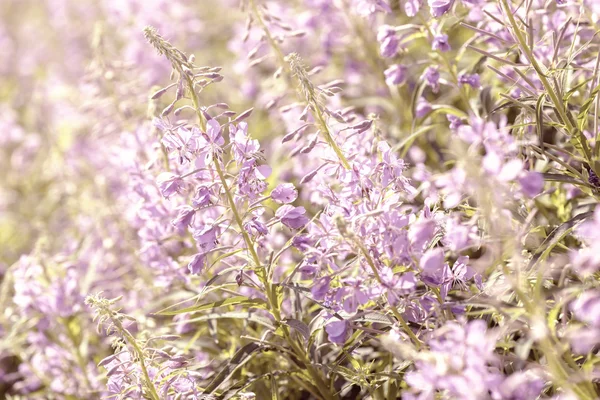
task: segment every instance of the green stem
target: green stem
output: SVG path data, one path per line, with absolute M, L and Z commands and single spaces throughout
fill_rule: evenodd
M 147 387 L 150 393 L 151 400 L 160 400 L 159 396 L 150 377 L 144 361 L 144 355 L 142 349 L 138 345 L 136 339 L 124 328 L 119 320 L 111 318 L 118 330 L 125 338 L 128 343 L 133 347 L 138 358 L 140 366 L 142 370 L 143 376 Z M 107 311 L 112 314 L 111 310 Z
M 328 127 L 318 104 L 308 101 L 311 106 L 313 117 L 318 123 L 328 145 L 333 149 L 341 163 L 345 169 L 350 169 L 350 165 L 347 159 L 335 141 Z M 251 6 L 254 14 L 264 32 L 267 39 L 271 47 L 275 52 L 281 68 L 283 68 L 285 72 L 285 78 L 289 86 L 291 86 L 291 79 L 292 71 L 291 71 L 283 53 L 273 38 L 267 26 L 264 22 L 255 4 L 254 0 L 251 0 Z

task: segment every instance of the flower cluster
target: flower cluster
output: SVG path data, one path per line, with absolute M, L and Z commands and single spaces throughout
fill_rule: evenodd
M 16 399 L 325 399 L 596 399 L 600 394 L 600 128 L 600 64 L 598 35 L 600 8 L 593 0 L 308 0 L 140 1 L 8 1 L 0 7 L 0 42 L 7 61 L 0 65 L 0 129 L 0 310 L 0 397 Z

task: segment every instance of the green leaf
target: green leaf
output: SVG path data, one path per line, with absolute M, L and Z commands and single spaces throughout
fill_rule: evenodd
M 265 300 L 257 298 L 255 299 L 250 299 L 244 296 L 238 296 L 229 298 L 214 302 L 200 305 L 197 305 L 173 311 L 165 311 L 156 314 L 159 315 L 175 315 L 187 313 L 197 312 L 214 309 L 218 307 L 234 305 L 242 305 L 250 307 L 264 308 L 266 304 Z
M 528 269 L 534 266 L 538 261 L 543 260 L 548 257 L 553 248 L 578 225 L 585 220 L 593 215 L 593 211 L 590 211 L 577 215 L 553 230 L 537 249 L 536 252 L 530 261 Z
M 204 391 L 203 394 L 209 394 L 215 391 L 224 381 L 232 376 L 234 372 L 244 364 L 251 359 L 253 353 L 261 348 L 257 343 L 249 343 L 238 350 L 226 366 L 218 372 Z
M 247 311 L 236 311 L 217 313 L 212 313 L 193 318 L 190 318 L 187 322 L 191 323 L 194 322 L 209 321 L 223 319 L 241 319 L 245 321 L 254 322 L 258 324 L 262 325 L 272 330 L 275 330 L 275 326 L 272 324 L 271 320 L 263 316 L 255 314 L 252 310 Z
M 299 320 L 295 319 L 286 319 L 282 321 L 282 322 L 297 331 L 307 340 L 309 339 L 310 335 L 310 330 L 308 326 L 303 322 Z
M 569 175 L 562 174 L 542 173 L 544 180 L 548 181 L 552 181 L 568 183 L 576 185 L 579 185 L 588 186 L 588 185 L 580 180 L 573 177 Z

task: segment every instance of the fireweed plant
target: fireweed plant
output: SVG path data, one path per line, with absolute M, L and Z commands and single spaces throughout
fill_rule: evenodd
M 600 111 L 600 3 L 595 0 L 234 0 L 215 2 L 178 0 L 35 1 L 7 0 L 0 5 L 0 47 L 5 58 L 0 65 L 0 169 L 0 397 L 10 399 L 513 399 L 596 399 L 600 397 Z

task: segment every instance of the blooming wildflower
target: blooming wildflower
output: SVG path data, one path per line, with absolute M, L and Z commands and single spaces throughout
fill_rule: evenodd
M 421 218 L 410 225 L 408 237 L 414 249 L 422 249 L 433 237 L 435 233 L 436 229 L 436 223 L 433 219 L 425 218 Z
M 361 15 L 368 16 L 376 12 L 382 12 L 391 13 L 392 11 L 386 0 L 356 0 L 357 3 L 355 7 Z
M 204 268 L 206 264 L 206 258 L 205 253 L 199 253 L 195 255 L 194 255 L 190 261 L 188 265 L 188 269 L 191 274 L 198 275 L 201 273 Z
M 422 4 L 422 0 L 407 0 L 404 4 L 404 8 L 405 12 L 408 17 L 412 17 L 416 16 L 420 9 Z
M 585 292 L 578 298 L 570 304 L 570 308 L 577 319 L 587 325 L 583 326 L 574 326 L 567 332 L 567 336 L 571 344 L 572 350 L 578 354 L 586 354 L 600 344 L 600 291 L 591 289 Z
M 329 341 L 333 343 L 340 344 L 344 344 L 348 335 L 349 329 L 348 322 L 344 321 L 336 320 L 334 318 L 333 322 L 329 322 L 325 327 L 326 333 L 327 331 Z
M 192 223 L 196 210 L 192 207 L 185 205 L 179 208 L 178 214 L 176 218 L 172 221 L 172 225 L 180 231 L 182 231 L 188 226 Z
M 455 0 L 428 0 L 428 4 L 430 8 L 431 15 L 435 18 L 437 18 L 449 11 L 453 4 Z
M 432 43 L 432 48 L 435 52 L 435 50 L 439 50 L 441 52 L 445 52 L 450 51 L 451 48 L 449 43 L 448 42 L 448 35 L 446 34 L 436 34 Z
M 519 176 L 519 184 L 521 185 L 521 189 L 524 194 L 529 197 L 534 197 L 540 193 L 543 189 L 544 185 L 544 180 L 542 174 L 534 171 L 528 171 Z
M 306 210 L 302 207 L 294 207 L 290 205 L 283 205 L 278 209 L 276 213 L 276 217 L 286 226 L 291 229 L 299 229 L 305 226 L 310 220 L 305 216 Z
M 245 229 L 253 236 L 263 236 L 268 234 L 268 230 L 265 224 L 258 219 L 257 217 L 253 217 L 252 219 L 244 224 L 244 229 Z
M 181 193 L 184 188 L 184 182 L 182 178 L 178 175 L 168 172 L 162 172 L 157 178 L 157 183 L 163 197 L 168 198 L 176 193 Z
M 271 173 L 271 168 L 267 165 L 258 165 L 255 159 L 250 159 L 245 161 L 244 161 L 238 175 L 238 187 L 241 193 L 251 198 L 255 198 L 266 189 L 267 185 L 265 181 Z
M 182 165 L 185 161 L 190 162 L 200 149 L 204 141 L 198 129 L 195 126 L 190 129 L 184 127 L 180 127 L 175 130 L 171 129 L 165 130 L 162 140 L 161 140 L 168 152 L 177 151 L 179 155 L 179 161 Z M 161 123 L 157 126 L 163 126 Z
M 443 268 L 444 264 L 444 254 L 443 249 L 439 248 L 435 248 L 427 251 L 423 255 L 420 260 L 419 265 L 423 273 L 431 276 L 435 273 Z
M 571 251 L 569 255 L 572 264 L 574 269 L 579 273 L 585 276 L 589 275 L 595 272 L 600 270 L 600 251 L 598 251 L 597 247 L 586 247 L 588 248 L 579 249 Z
M 377 39 L 380 44 L 380 50 L 382 57 L 387 58 L 391 58 L 395 56 L 398 52 L 399 48 L 400 40 L 396 31 L 394 27 L 388 25 L 384 25 L 380 27 L 377 35 Z
M 302 235 L 295 235 L 293 239 L 292 240 L 292 245 L 301 251 L 306 251 L 313 243 L 313 238 L 309 235 L 304 235 L 300 234 Z
M 422 118 L 428 114 L 432 111 L 432 107 L 431 104 L 422 97 L 418 99 L 415 112 L 415 116 L 418 118 Z
M 217 230 L 215 226 L 208 224 L 201 227 L 193 232 L 193 237 L 196 242 L 201 249 L 205 252 L 212 250 L 215 246 L 217 242 Z
M 248 126 L 246 122 L 242 122 L 238 124 L 237 128 L 231 124 L 230 129 L 230 134 L 232 137 L 231 141 L 233 146 L 234 156 L 238 163 L 243 164 L 246 160 L 255 158 L 260 148 L 258 140 L 252 139 L 248 136 Z
M 462 74 L 458 76 L 458 80 L 459 84 L 464 85 L 468 85 L 478 90 L 481 86 L 480 80 L 480 76 L 477 74 Z
M 446 117 L 450 124 L 449 126 L 451 130 L 457 130 L 460 126 L 464 125 L 463 124 L 462 120 L 458 117 L 454 115 L 450 114 L 449 113 Z
M 488 333 L 485 321 L 481 320 L 475 320 L 463 324 L 451 322 L 433 332 L 432 336 L 428 341 L 431 352 L 416 362 L 416 370 L 407 373 L 406 380 L 415 394 L 419 393 L 426 398 L 437 391 L 445 391 L 452 398 L 470 399 L 474 400 L 487 397 L 489 389 L 494 390 L 503 382 L 503 378 L 493 366 L 497 361 L 497 357 L 494 353 L 495 338 Z
M 347 285 L 338 289 L 335 296 L 337 302 L 342 304 L 343 309 L 348 313 L 355 313 L 360 305 L 367 304 L 368 298 L 362 285 L 363 282 L 352 278 L 348 278 L 344 280 Z
M 395 85 L 399 85 L 403 84 L 406 80 L 407 67 L 403 65 L 395 64 L 390 67 L 384 71 L 385 79 L 387 84 L 391 86 Z
M 214 204 L 216 200 L 212 194 L 210 189 L 206 186 L 197 186 L 193 199 L 192 197 L 192 203 L 194 207 L 205 207 L 209 205 Z
M 513 373 L 505 379 L 496 388 L 492 395 L 492 399 L 530 400 L 539 398 L 545 386 L 545 381 L 541 373 L 537 373 L 534 371 L 518 371 Z
M 317 280 L 311 289 L 311 294 L 314 299 L 320 301 L 324 299 L 326 294 L 329 290 L 331 279 L 330 277 L 324 277 Z
M 517 178 L 523 169 L 523 164 L 521 160 L 517 159 L 512 159 L 505 162 L 501 159 L 501 155 L 494 151 L 490 151 L 483 159 L 483 166 L 486 171 L 497 178 L 499 181 L 506 182 L 511 181 Z
M 473 278 L 479 289 L 483 289 L 482 284 L 482 277 L 472 268 L 467 264 L 469 260 L 469 256 L 460 256 L 453 265 L 450 269 L 450 273 L 448 277 L 449 283 L 449 290 L 455 288 L 466 291 L 467 287 L 466 283 Z
M 276 203 L 283 204 L 291 203 L 295 201 L 298 196 L 298 193 L 294 185 L 290 183 L 284 183 L 279 185 L 271 191 L 271 197 Z
M 477 234 L 477 228 L 474 226 L 469 226 L 462 223 L 456 218 L 449 218 L 446 222 L 444 236 L 442 240 L 443 244 L 450 250 L 456 253 L 458 253 L 468 248 L 476 245 L 478 237 Z
M 421 79 L 424 79 L 427 85 L 432 89 L 433 93 L 438 93 L 440 86 L 439 82 L 440 78 L 439 67 L 437 66 L 430 66 L 426 68 L 421 77 Z
M 417 284 L 417 280 L 415 274 L 411 272 L 408 272 L 401 275 L 394 275 L 391 269 L 386 267 L 381 270 L 381 277 L 384 288 L 387 289 L 387 298 L 391 305 L 397 305 L 402 297 L 399 296 L 405 296 L 415 291 Z
M 595 327 L 600 328 L 600 291 L 593 291 L 587 291 L 571 304 L 571 308 L 576 318 L 583 322 L 585 322 Z

